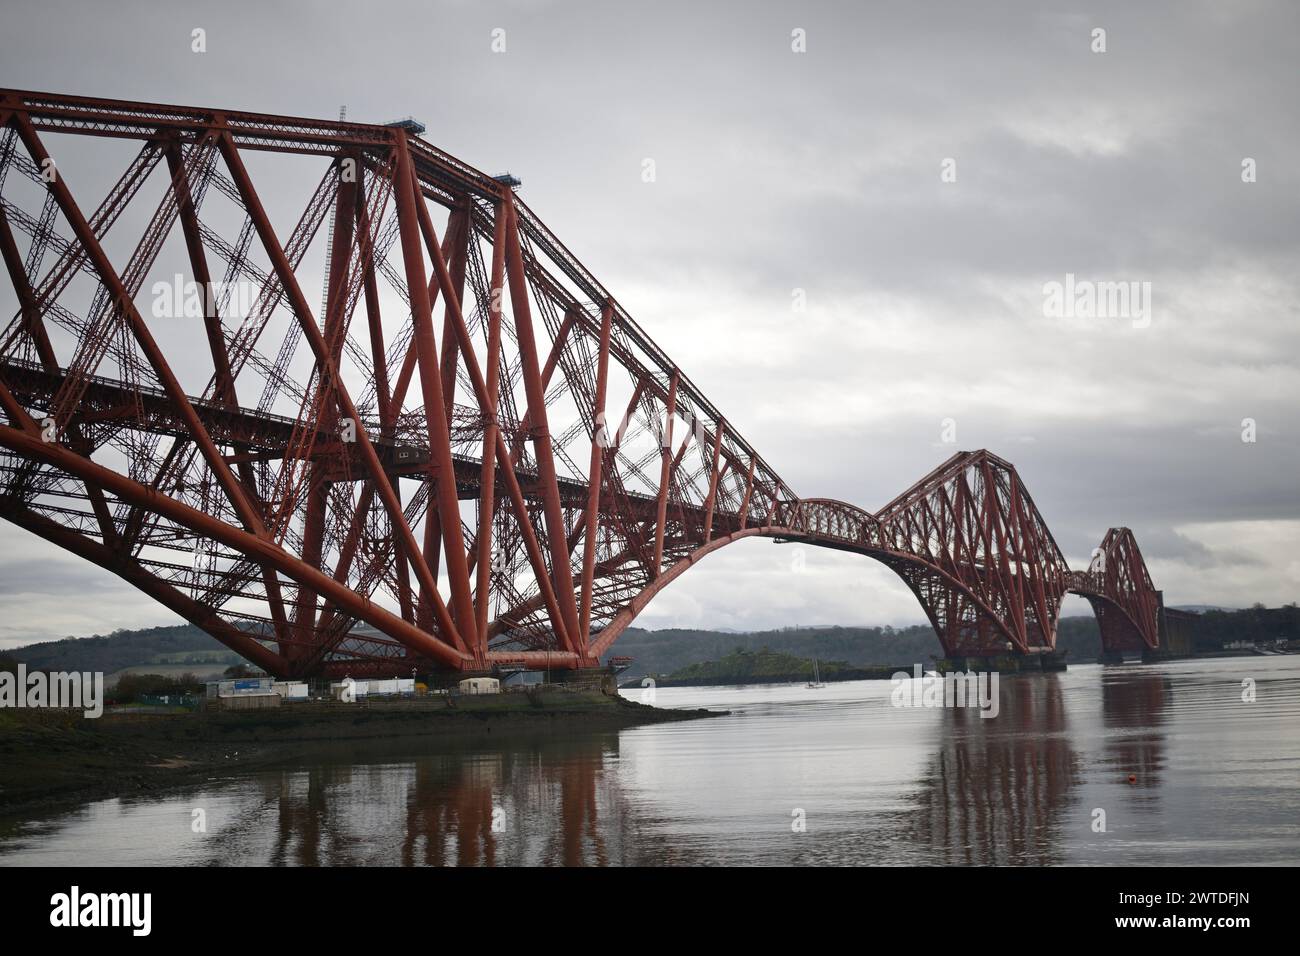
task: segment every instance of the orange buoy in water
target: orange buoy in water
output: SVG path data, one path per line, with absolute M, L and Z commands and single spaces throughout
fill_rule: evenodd
M 1135 784 L 1137 782 L 1137 778 L 1135 774 L 1130 774 L 1127 781 L 1131 784 Z

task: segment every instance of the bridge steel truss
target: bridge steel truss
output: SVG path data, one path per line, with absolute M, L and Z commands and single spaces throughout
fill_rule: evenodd
M 571 668 L 594 666 L 654 595 L 705 555 L 743 537 L 765 536 L 867 554 L 894 569 L 918 597 L 949 655 L 1051 649 L 1063 593 L 1083 593 L 1096 609 L 1108 647 L 1156 646 L 1158 596 L 1128 529 L 1111 529 L 1090 571 L 1072 573 L 1012 465 L 985 451 L 958 454 L 875 514 L 841 502 L 800 498 L 510 188 L 432 146 L 405 128 L 0 90 L 0 246 L 16 309 L 0 333 L 0 517 L 122 578 L 273 675 L 392 674 L 418 669 Z M 105 180 L 104 200 L 91 209 L 72 187 L 82 180 Z M 88 136 L 101 140 L 97 166 L 77 165 Z M 324 285 L 319 309 L 308 300 L 308 283 Z M 123 173 L 106 178 L 103 167 L 117 154 Z

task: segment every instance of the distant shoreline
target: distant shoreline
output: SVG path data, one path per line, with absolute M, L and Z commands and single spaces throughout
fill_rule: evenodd
M 651 679 L 655 688 L 719 686 L 730 687 L 773 684 L 803 684 L 809 682 L 810 674 L 804 670 L 784 673 L 754 676 L 737 674 L 679 678 L 664 676 L 643 675 L 620 682 L 619 690 L 638 690 L 651 686 L 642 682 Z M 898 671 L 911 675 L 917 661 L 905 665 L 857 667 L 821 673 L 821 683 L 829 683 L 865 680 L 890 680 Z M 1244 649 L 1235 649 L 1161 658 L 1150 663 L 1255 657 L 1264 658 L 1293 656 L 1294 652 L 1262 653 Z M 1034 675 L 1043 672 L 1036 669 L 1021 671 L 1015 668 L 995 668 L 1007 677 L 1016 674 Z M 945 662 L 932 660 L 922 665 L 925 672 L 943 671 Z M 1076 660 L 1070 662 L 1070 666 L 1102 664 L 1101 660 Z M 1124 664 L 1142 664 L 1140 658 L 1125 659 Z
M 787 673 L 757 676 L 741 675 L 708 676 L 683 678 L 641 676 L 619 684 L 620 690 L 642 690 L 644 680 L 652 680 L 656 688 L 700 686 L 738 686 L 766 684 L 808 683 L 812 677 L 810 673 Z M 913 666 L 909 665 L 854 668 L 821 675 L 821 683 L 844 682 L 862 680 L 887 680 L 900 670 L 910 674 Z M 933 669 L 933 663 L 925 665 L 927 670 Z

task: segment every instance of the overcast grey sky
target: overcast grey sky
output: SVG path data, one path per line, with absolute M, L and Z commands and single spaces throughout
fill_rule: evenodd
M 874 510 L 958 449 L 987 447 L 1015 463 L 1068 558 L 1082 564 L 1110 525 L 1132 526 L 1167 603 L 1274 604 L 1300 599 L 1300 383 L 1296 264 L 1300 250 L 1300 16 L 1294 3 L 469 3 L 84 3 L 7 1 L 0 38 L 0 86 L 333 118 L 344 103 L 350 119 L 381 122 L 412 113 L 428 126 L 425 138 L 485 171 L 514 171 L 527 201 L 802 496 L 843 498 Z M 815 623 L 916 623 L 924 617 L 907 589 L 883 567 L 850 555 L 809 550 L 800 575 L 789 575 L 791 548 L 749 540 L 712 556 L 657 597 L 638 623 L 746 628 Z M 7 525 L 0 526 L 0 644 L 174 621 L 171 615 L 115 579 Z M 1043 286 L 1070 273 L 1082 280 L 1151 283 L 1151 318 L 1046 316 Z M 207 31 L 207 53 L 191 52 L 192 29 Z M 805 290 L 807 311 L 792 313 L 792 290 Z M 506 52 L 492 52 L 492 30 L 505 30 Z M 1256 422 L 1256 442 L 1241 441 L 1245 418 Z M 1254 159 L 1256 182 L 1242 182 L 1244 159 Z M 794 30 L 806 31 L 806 53 L 792 50 Z M 656 181 L 642 181 L 643 160 L 655 160 Z M 1105 31 L 1106 52 L 1093 52 L 1095 28 Z M 956 181 L 943 182 L 944 160 L 955 160 Z M 943 442 L 943 420 L 954 422 L 956 443 Z

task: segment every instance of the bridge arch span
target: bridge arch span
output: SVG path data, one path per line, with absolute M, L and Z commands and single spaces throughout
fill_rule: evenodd
M 782 503 L 772 514 L 777 524 L 744 529 L 709 541 L 666 569 L 625 606 L 596 638 L 592 649 L 603 655 L 656 594 L 707 555 L 740 538 L 759 536 L 849 552 L 876 559 L 894 571 L 916 596 L 948 657 L 996 656 L 1054 651 L 1062 599 L 1067 592 L 1087 598 L 1099 623 L 1103 655 L 1159 647 L 1159 600 L 1134 537 L 1128 528 L 1110 528 L 1087 572 L 1071 572 L 1011 464 L 985 451 L 957 454 L 877 514 L 835 499 L 802 499 Z
M 896 552 L 867 543 L 811 534 L 786 526 L 765 526 L 740 530 L 714 539 L 673 564 L 636 595 L 595 638 L 592 646 L 593 654 L 598 657 L 606 653 L 656 595 L 705 557 L 738 540 L 759 537 L 852 553 L 877 560 L 896 573 L 918 600 L 938 635 L 943 635 L 951 620 L 936 610 L 938 602 L 936 595 L 959 594 L 970 616 L 969 625 L 979 630 L 985 641 L 997 640 L 1005 653 L 1014 649 L 1014 635 L 996 616 L 996 612 L 978 595 L 942 568 L 914 555 Z M 868 514 L 848 505 L 842 505 L 863 515 Z M 852 526 L 850 518 L 841 527 Z

